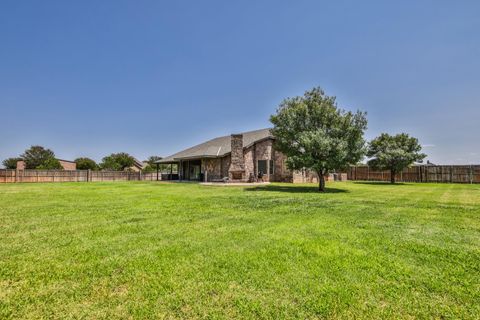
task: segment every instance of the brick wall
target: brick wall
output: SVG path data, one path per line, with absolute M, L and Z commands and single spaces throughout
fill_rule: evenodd
M 76 164 L 77 163 L 73 162 L 62 160 L 59 159 L 59 161 L 62 166 L 64 170 L 76 170 Z

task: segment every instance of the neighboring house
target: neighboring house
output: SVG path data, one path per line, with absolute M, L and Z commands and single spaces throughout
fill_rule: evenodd
M 275 182 L 316 182 L 317 176 L 306 171 L 291 172 L 286 166 L 286 156 L 276 150 L 273 143 L 275 139 L 268 128 L 239 134 L 234 134 L 213 139 L 159 160 L 156 164 L 178 164 L 178 179 L 183 180 L 210 181 L 219 181 L 226 178 L 230 181 L 253 181 L 258 180 Z
M 76 164 L 74 161 L 70 161 L 61 159 L 57 159 L 60 163 L 64 170 L 76 170 Z M 17 167 L 16 165 L 17 170 L 24 170 L 25 168 L 25 163 L 23 160 L 19 160 L 18 162 L 17 160 Z
M 137 172 L 142 171 L 148 164 L 148 163 L 137 160 L 139 159 L 134 158 L 134 162 L 133 166 L 130 167 L 125 169 L 125 170 Z

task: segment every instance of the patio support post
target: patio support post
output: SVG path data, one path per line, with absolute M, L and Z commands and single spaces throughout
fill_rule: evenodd
M 156 163 L 156 180 L 159 181 L 159 163 Z

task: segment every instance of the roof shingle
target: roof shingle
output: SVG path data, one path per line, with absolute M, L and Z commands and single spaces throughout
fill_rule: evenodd
M 184 159 L 205 158 L 223 157 L 231 152 L 231 136 L 229 135 L 215 138 L 179 152 L 164 158 L 155 163 L 166 163 L 173 162 Z M 243 134 L 243 144 L 244 148 L 250 146 L 256 142 L 268 138 L 273 138 L 269 128 L 241 133 Z

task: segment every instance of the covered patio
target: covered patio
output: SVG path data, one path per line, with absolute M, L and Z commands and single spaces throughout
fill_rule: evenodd
M 157 180 L 161 180 L 194 181 L 204 181 L 204 175 L 205 175 L 202 164 L 202 159 L 180 159 L 166 162 L 161 162 L 157 163 Z M 160 165 L 167 165 L 169 168 L 166 173 L 160 171 Z

